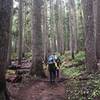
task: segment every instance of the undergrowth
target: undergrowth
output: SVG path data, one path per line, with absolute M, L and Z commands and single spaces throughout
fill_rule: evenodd
M 62 63 L 61 71 L 62 69 L 62 74 L 67 77 L 68 77 L 68 79 L 65 83 L 66 87 L 65 85 L 66 91 L 66 100 L 100 100 L 100 74 L 90 74 L 86 73 L 85 67 L 84 67 L 85 65 L 84 64 L 80 66 L 66 67 L 69 62 L 73 64 L 74 62 L 78 63 L 84 61 L 85 59 L 85 53 L 83 52 L 79 52 L 79 53 L 75 55 L 75 59 L 73 60 L 71 59 L 70 54 L 66 53 L 63 58 L 63 61 L 65 61 L 63 65 Z

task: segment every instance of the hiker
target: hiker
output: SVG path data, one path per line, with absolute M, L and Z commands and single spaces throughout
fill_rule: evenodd
M 56 77 L 59 78 L 59 71 L 61 63 L 61 62 L 60 58 L 55 55 L 56 68 Z
M 51 85 L 53 83 L 55 83 L 56 75 L 56 69 L 54 57 L 53 55 L 52 55 L 48 57 L 48 68 L 50 77 L 50 81 Z

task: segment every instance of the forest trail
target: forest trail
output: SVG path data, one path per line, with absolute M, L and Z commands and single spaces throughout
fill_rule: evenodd
M 29 83 L 28 86 L 26 86 L 22 88 L 20 88 L 16 97 L 16 100 L 64 100 L 65 91 L 64 84 L 63 82 L 60 82 L 53 85 L 50 85 L 48 81 L 33 81 Z
M 61 78 L 63 77 L 61 75 L 59 79 L 54 85 L 53 83 L 52 86 L 48 80 L 48 78 L 44 79 L 31 79 L 31 81 L 29 76 L 28 78 L 28 73 L 24 74 L 23 75 L 23 81 L 20 83 L 8 83 L 8 86 L 13 99 L 14 100 L 65 100 L 65 83 L 64 85 L 65 78 Z M 30 68 L 31 63 L 28 61 L 23 61 L 22 68 Z M 26 69 L 25 71 L 29 70 L 30 69 Z

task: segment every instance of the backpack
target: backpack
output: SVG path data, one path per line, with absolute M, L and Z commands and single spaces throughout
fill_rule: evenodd
M 54 63 L 54 56 L 52 55 L 51 54 L 48 58 L 48 64 L 50 64 Z

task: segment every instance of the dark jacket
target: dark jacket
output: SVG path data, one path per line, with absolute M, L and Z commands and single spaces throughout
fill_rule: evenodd
M 56 66 L 55 63 L 50 63 L 52 64 L 48 64 L 48 69 L 49 71 L 53 71 L 56 70 Z

